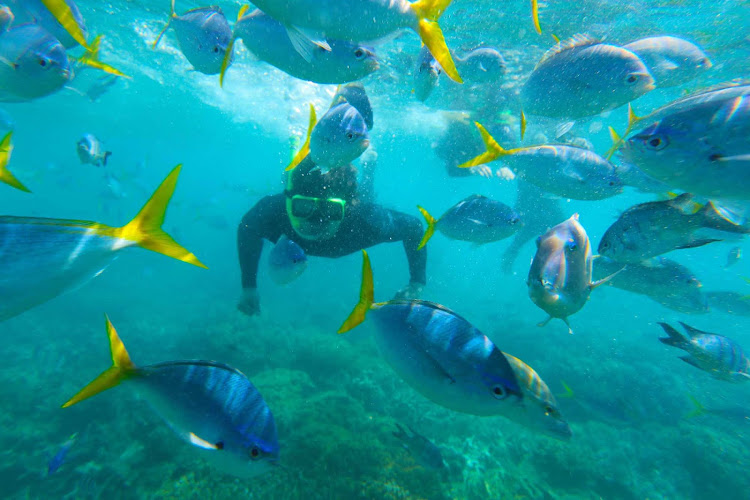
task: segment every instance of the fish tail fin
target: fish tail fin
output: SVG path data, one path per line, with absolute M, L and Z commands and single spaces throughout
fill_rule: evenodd
M 88 49 L 89 46 L 85 38 L 81 27 L 76 20 L 74 15 L 71 9 L 65 0 L 42 0 L 42 2 L 45 6 L 55 18 L 64 28 L 72 38 L 82 46 Z
M 310 152 L 310 142 L 311 134 L 317 122 L 316 112 L 313 104 L 311 102 L 310 107 L 310 115 L 306 138 L 300 151 L 295 155 L 290 164 L 286 167 L 285 171 L 294 170 Z
M 522 142 L 524 139 L 525 134 L 527 126 L 527 120 L 525 114 L 521 108 L 520 115 L 520 137 Z
M 94 40 L 90 46 L 86 47 L 86 51 L 83 55 L 76 59 L 79 64 L 103 71 L 103 72 L 126 78 L 131 78 L 119 70 L 108 64 L 101 61 L 99 57 L 100 46 L 103 35 L 98 35 Z
M 369 257 L 366 251 L 362 250 L 363 257 L 362 276 L 362 281 L 360 291 L 360 297 L 359 301 L 355 306 L 352 312 L 339 329 L 338 332 L 340 334 L 344 333 L 354 328 L 364 321 L 367 311 L 372 307 L 374 300 L 374 290 L 372 270 Z
M 609 126 L 608 128 L 611 140 L 612 140 L 613 144 L 618 144 L 622 142 L 622 138 L 620 136 L 612 126 Z
M 476 127 L 478 128 L 487 151 L 470 160 L 458 166 L 460 168 L 468 168 L 488 163 L 496 160 L 500 157 L 511 153 L 507 150 L 503 149 L 489 133 L 479 122 L 475 122 Z
M 6 134 L 0 143 L 0 181 L 20 190 L 31 193 L 32 192 L 12 174 L 8 168 L 8 164 L 10 160 L 13 148 L 12 143 L 12 136 L 13 132 L 11 131 Z
M 670 346 L 679 348 L 684 349 L 688 345 L 688 341 L 684 335 L 671 326 L 665 323 L 658 323 L 669 337 L 660 337 L 659 340 L 663 343 Z
M 692 395 L 688 395 L 690 400 L 693 405 L 693 409 L 689 413 L 685 415 L 685 418 L 691 418 L 705 414 L 706 411 L 704 406 Z
M 419 0 L 410 4 L 418 19 L 418 27 L 417 31 L 422 41 L 428 48 L 433 57 L 438 61 L 443 69 L 450 78 L 458 83 L 463 83 L 451 54 L 446 44 L 444 36 L 437 21 L 450 4 L 452 0 Z
M 610 133 L 613 143 L 612 147 L 606 152 L 605 157 L 609 161 L 614 154 L 618 150 L 632 130 L 643 117 L 639 117 L 634 111 L 632 106 L 629 102 L 628 107 L 628 123 L 625 131 L 621 136 L 611 127 L 609 127 Z
M 107 150 L 104 154 L 103 161 L 103 166 L 106 166 L 107 164 L 108 159 L 112 154 L 112 152 L 108 151 Z
M 237 38 L 233 30 L 232 36 L 225 52 L 224 58 L 223 58 L 219 77 L 220 83 L 220 87 L 223 87 L 223 83 L 226 71 L 228 68 L 233 56 L 233 47 L 235 43 Z M 241 7 L 238 13 L 236 21 L 237 22 L 242 18 L 250 6 L 246 4 Z M 236 30 L 236 23 L 235 28 Z
M 427 224 L 427 227 L 423 236 L 418 246 L 417 250 L 421 250 L 423 248 L 433 235 L 434 233 L 437 221 L 434 217 L 429 214 L 427 210 L 422 207 L 418 205 L 417 207 L 425 219 Z
M 170 7 L 170 16 L 168 21 L 165 26 L 160 32 L 157 38 L 152 45 L 152 49 L 156 49 L 162 38 L 168 29 L 171 25 L 172 20 L 176 17 L 175 8 L 175 0 L 171 0 Z
M 538 14 L 539 9 L 538 8 L 538 0 L 531 0 L 532 12 L 532 18 L 535 30 L 538 34 L 542 34 L 542 30 L 540 24 Z
M 575 394 L 571 387 L 564 381 L 560 380 L 562 387 L 563 385 L 564 392 L 559 394 L 554 395 L 560 398 L 569 398 L 571 399 L 575 397 Z
M 123 344 L 109 318 L 105 315 L 107 333 L 109 340 L 112 359 L 113 363 L 111 367 L 104 371 L 69 400 L 61 406 L 64 408 L 69 407 L 115 386 L 133 374 L 136 368 Z
M 120 228 L 101 228 L 98 232 L 134 242 L 143 248 L 201 267 L 206 268 L 193 254 L 179 244 L 161 228 L 169 202 L 173 194 L 182 164 L 174 168 L 149 199 L 134 218 L 126 225 Z
M 740 224 L 724 214 L 725 213 L 717 208 L 711 200 L 698 211 L 698 213 L 702 219 L 702 224 L 703 226 L 727 232 L 746 234 L 750 233 L 750 228 L 745 225 Z

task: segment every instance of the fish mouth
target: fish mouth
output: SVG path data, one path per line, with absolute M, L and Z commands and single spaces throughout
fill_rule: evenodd
M 369 139 L 366 138 L 362 140 L 362 144 L 364 149 L 366 149 L 370 146 L 370 142 Z

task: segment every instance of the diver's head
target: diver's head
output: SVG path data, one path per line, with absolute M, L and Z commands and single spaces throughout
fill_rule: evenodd
M 347 211 L 354 200 L 356 193 L 356 169 L 351 166 L 339 167 L 327 172 L 323 173 L 318 169 L 313 170 L 304 168 L 302 164 L 288 177 L 286 192 L 286 211 L 293 229 L 301 237 L 308 240 L 326 240 L 334 237 L 338 231 Z

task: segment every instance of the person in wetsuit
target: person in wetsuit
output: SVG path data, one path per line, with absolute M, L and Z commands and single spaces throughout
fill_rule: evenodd
M 402 241 L 408 261 L 410 277 L 409 284 L 397 293 L 396 298 L 418 298 L 426 281 L 426 249 L 417 250 L 423 231 L 422 223 L 418 218 L 363 200 L 358 194 L 357 171 L 352 165 L 335 168 L 323 174 L 308 157 L 288 175 L 286 189 L 283 193 L 264 197 L 246 213 L 238 227 L 238 250 L 241 273 L 242 294 L 238 306 L 239 310 L 251 316 L 260 313 L 260 301 L 257 289 L 257 275 L 264 239 L 275 243 L 283 234 L 293 240 L 310 256 L 337 258 L 382 243 Z

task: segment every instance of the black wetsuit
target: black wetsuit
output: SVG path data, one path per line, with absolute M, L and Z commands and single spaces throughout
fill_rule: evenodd
M 256 288 L 258 266 L 263 246 L 263 238 L 275 243 L 282 235 L 286 235 L 300 246 L 308 255 L 334 258 L 346 255 L 382 243 L 402 241 L 409 264 L 410 282 L 424 285 L 426 281 L 426 249 L 417 250 L 423 230 L 421 221 L 414 216 L 388 209 L 373 203 L 347 204 L 346 214 L 336 234 L 331 239 L 316 241 L 302 238 L 295 233 L 289 220 L 286 209 L 286 197 L 283 193 L 263 198 L 245 214 L 238 228 L 238 249 L 242 278 L 242 289 Z

